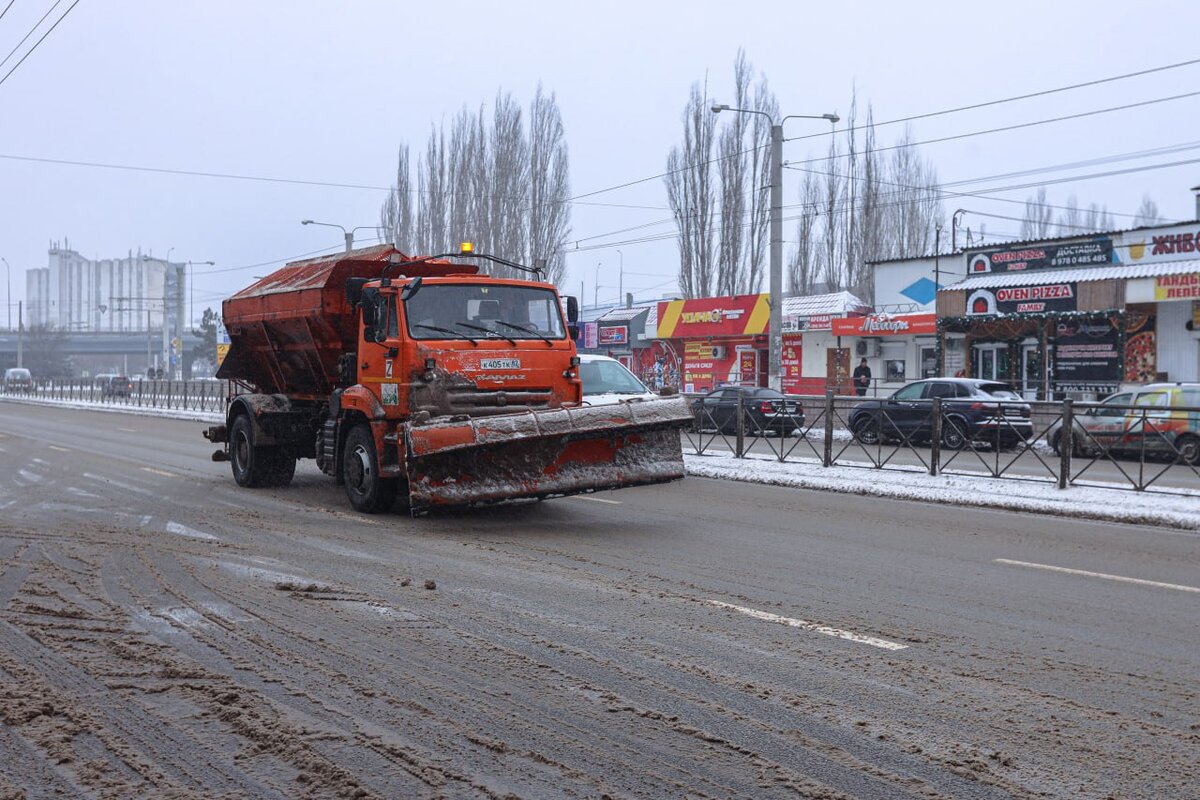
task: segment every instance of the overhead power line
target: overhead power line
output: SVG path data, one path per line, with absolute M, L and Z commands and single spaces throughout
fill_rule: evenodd
M 0 19 L 1 21 L 15 2 L 15 0 L 9 0 L 8 4 L 5 7 L 3 11 L 0 11 Z
M 48 9 L 38 21 L 12 49 L 0 63 L 1 69 L 36 31 L 46 19 L 63 0 L 56 0 L 54 4 Z
M 875 123 L 874 127 L 881 127 L 967 111 L 1079 89 L 1199 64 L 1200 58 L 1188 60 L 1104 78 L 1087 81 L 1049 89 L 932 112 L 928 112 Z M 814 138 L 831 135 L 828 132 L 793 138 L 798 139 Z
M 70 13 L 81 0 L 75 0 L 67 9 L 17 62 L 0 80 L 1 87 L 8 79 L 45 40 Z M 54 4 L 57 6 L 58 2 Z M 37 24 L 40 25 L 41 21 Z

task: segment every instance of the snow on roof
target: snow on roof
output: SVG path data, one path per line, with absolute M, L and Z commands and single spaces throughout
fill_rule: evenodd
M 941 287 L 940 291 L 955 291 L 1014 286 L 1044 285 L 1063 282 L 1088 282 L 1123 279 L 1133 279 L 1200 272 L 1200 259 L 1158 262 L 1128 265 L 1109 265 L 1095 267 L 989 273 L 971 276 L 955 284 Z
M 607 322 L 612 321 L 626 321 L 631 320 L 640 314 L 652 308 L 657 309 L 656 303 L 654 306 L 645 305 L 615 308 L 603 313 L 597 320 Z
M 783 316 L 804 317 L 820 315 L 830 315 L 839 316 L 851 313 L 867 313 L 872 309 L 865 301 L 848 291 L 842 291 L 833 293 L 803 296 L 784 297 L 782 310 Z

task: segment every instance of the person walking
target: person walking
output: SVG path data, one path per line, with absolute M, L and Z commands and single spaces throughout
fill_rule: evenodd
M 872 374 L 866 358 L 862 358 L 860 364 L 853 372 L 853 379 L 855 391 L 858 396 L 865 396 L 869 387 L 870 387 Z

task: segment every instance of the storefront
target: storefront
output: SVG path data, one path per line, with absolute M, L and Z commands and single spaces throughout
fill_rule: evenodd
M 851 319 L 860 319 L 872 309 L 854 293 L 843 292 L 785 298 L 783 306 L 783 344 L 781 366 L 781 382 L 784 393 L 807 395 L 821 395 L 831 388 L 838 393 L 848 393 L 850 389 L 850 354 L 833 329 L 835 324 Z
M 1200 372 L 1200 342 L 1195 332 L 1193 291 L 1200 293 L 1200 261 L 1171 258 L 1154 256 L 1154 246 L 1139 239 L 1154 241 L 1155 228 L 1121 234 L 1032 243 L 966 252 L 967 279 L 941 290 L 938 296 L 939 357 L 946 375 L 961 361 L 961 374 L 1012 383 L 1029 399 L 1073 397 L 1092 400 L 1113 393 L 1124 384 L 1142 384 L 1157 380 L 1196 381 Z
M 832 332 L 851 353 L 851 369 L 856 368 L 865 358 L 872 375 L 872 394 L 888 392 L 912 380 L 937 376 L 937 326 L 935 313 L 928 312 L 905 314 L 875 314 L 859 317 L 837 319 L 833 322 Z
M 766 386 L 767 369 L 769 306 L 767 294 L 680 300 L 659 303 L 656 337 L 678 358 L 678 386 L 684 393 L 705 393 L 720 385 Z

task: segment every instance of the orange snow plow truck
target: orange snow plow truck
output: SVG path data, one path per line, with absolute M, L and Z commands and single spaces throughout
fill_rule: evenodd
M 352 507 L 365 513 L 384 512 L 399 498 L 415 515 L 434 508 L 566 495 L 670 481 L 684 476 L 679 430 L 692 420 L 682 397 L 583 407 L 574 338 L 578 313 L 575 298 L 567 298 L 565 321 L 559 294 L 536 270 L 472 252 L 412 259 L 387 245 L 291 263 L 224 301 L 222 314 L 231 344 L 217 375 L 233 382 L 225 424 L 205 430 L 205 438 L 224 445 L 212 458 L 230 461 L 235 481 L 244 488 L 290 484 L 299 458 L 314 458 L 319 468 L 343 484 Z M 532 273 L 535 281 L 489 277 L 463 258 L 485 259 Z

